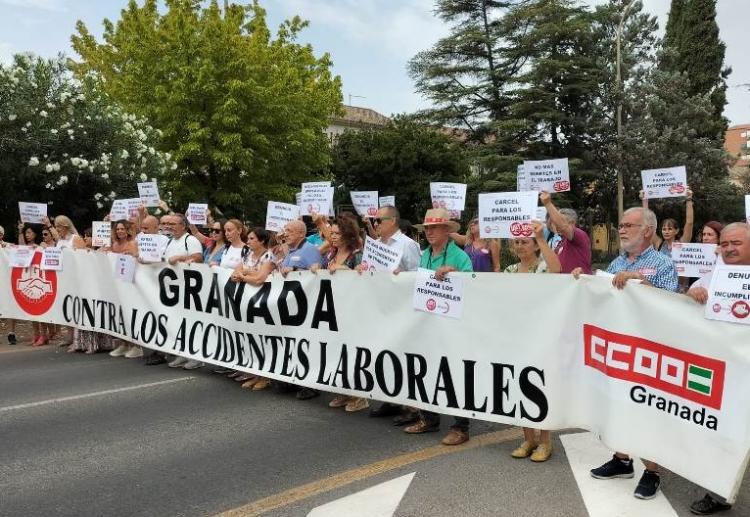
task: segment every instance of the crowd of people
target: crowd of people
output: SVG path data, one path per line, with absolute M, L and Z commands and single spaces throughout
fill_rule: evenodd
M 139 256 L 139 235 L 160 234 L 169 237 L 163 256 L 164 264 L 201 263 L 232 270 L 231 279 L 259 287 L 275 272 L 285 275 L 292 271 L 361 271 L 365 235 L 400 251 L 400 261 L 393 274 L 424 268 L 434 271 L 439 281 L 452 272 L 569 274 L 578 279 L 581 274 L 592 274 L 591 239 L 578 223 L 577 212 L 568 208 L 557 209 L 550 194 L 542 191 L 539 197 L 547 212 L 547 220 L 532 222 L 533 237 L 510 239 L 509 246 L 516 260 L 502 268 L 500 240 L 481 238 L 477 219 L 471 220 L 465 234 L 444 208 L 428 209 L 422 225 L 403 225 L 397 207 L 383 206 L 374 218 L 361 218 L 345 211 L 333 219 L 318 214 L 311 218 L 312 233 L 302 219 L 289 221 L 281 232 L 275 234 L 260 227 L 251 227 L 237 219 L 213 219 L 209 211 L 205 229 L 190 224 L 184 214 L 168 212 L 159 218 L 149 214 L 143 206 L 135 219 L 112 221 L 112 243 L 97 250 Z M 694 218 L 691 191 L 687 192 L 685 225 L 666 218 L 659 227 L 655 213 L 648 208 L 648 201 L 624 212 L 618 226 L 621 253 L 606 267 L 616 289 L 626 289 L 630 279 L 666 291 L 683 292 L 699 304 L 707 303 L 710 274 L 688 285 L 678 275 L 670 253 L 675 242 L 692 242 Z M 65 334 L 64 344 L 70 353 L 108 351 L 113 357 L 142 358 L 148 366 L 166 363 L 171 368 L 197 369 L 205 366 L 196 360 L 163 355 L 96 332 L 33 323 L 32 347 L 45 345 L 55 336 Z M 60 215 L 39 225 L 18 223 L 18 244 L 93 251 L 90 228 L 81 235 L 68 217 Z M 724 224 L 709 220 L 697 234 L 697 242 L 717 244 L 718 260 L 730 265 L 750 265 L 750 226 L 745 222 Z M 393 417 L 393 423 L 411 435 L 439 431 L 441 418 L 438 413 L 385 403 L 369 409 L 372 417 Z M 524 440 L 512 453 L 512 457 L 544 463 L 554 453 L 550 431 L 523 428 Z M 297 388 L 259 376 L 219 367 L 215 373 L 237 381 L 242 388 L 258 391 L 277 383 L 281 390 L 296 391 L 296 398 L 304 400 L 322 395 L 310 387 Z M 616 452 L 610 461 L 590 471 L 596 479 L 634 477 L 633 462 L 626 453 Z M 655 496 L 660 486 L 659 465 L 646 461 L 646 469 L 633 495 L 644 500 Z M 457 416 L 441 443 L 452 446 L 469 441 L 470 419 Z M 728 504 L 712 493 L 692 504 L 691 512 L 704 515 L 729 508 Z M 327 405 L 353 413 L 370 407 L 366 398 L 337 395 Z M 8 344 L 16 345 L 15 322 L 9 321 Z M 415 230 L 425 238 L 424 250 L 411 236 Z M 0 245 L 5 246 L 4 231 L 0 226 Z

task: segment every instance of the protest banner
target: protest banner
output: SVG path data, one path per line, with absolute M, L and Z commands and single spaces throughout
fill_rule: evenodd
M 533 231 L 530 222 L 536 218 L 538 195 L 537 191 L 525 191 L 519 192 L 487 193 L 479 194 L 479 226 L 481 238 L 504 238 L 533 237 Z
M 63 267 L 63 259 L 62 248 L 52 247 L 43 248 L 42 254 L 41 269 L 51 271 L 62 271 Z
M 378 202 L 380 207 L 388 206 L 395 207 L 395 196 L 380 196 Z
M 299 206 L 291 204 L 272 201 L 268 201 L 267 205 L 267 209 L 265 229 L 269 231 L 277 232 L 282 231 L 288 222 L 298 219 L 300 215 L 300 210 Z
M 330 185 L 330 181 L 324 181 L 320 182 L 307 182 L 302 184 L 302 189 L 300 199 L 300 205 L 301 215 L 312 215 L 313 213 L 329 215 L 333 207 L 333 189 Z
M 169 241 L 167 236 L 159 234 L 146 234 L 140 233 L 137 237 L 137 241 L 139 252 L 139 259 L 146 263 L 153 263 L 162 261 L 163 256 Z
M 189 203 L 185 216 L 186 215 L 189 223 L 195 225 L 206 225 L 207 223 L 208 203 Z
M 415 272 L 358 274 L 354 272 L 292 272 L 286 278 L 274 274 L 260 287 L 230 281 L 231 271 L 202 264 L 137 266 L 133 284 L 113 279 L 111 255 L 65 249 L 65 271 L 10 268 L 6 250 L 0 251 L 0 313 L 9 318 L 47 322 L 108 334 L 153 350 L 319 390 L 405 405 L 448 415 L 549 430 L 581 428 L 598 435 L 608 447 L 651 460 L 705 488 L 731 500 L 736 496 L 750 452 L 750 358 L 746 352 L 750 327 L 705 319 L 702 307 L 686 297 L 641 285 L 629 285 L 623 290 L 614 289 L 609 279 L 584 276 L 577 280 L 569 275 L 499 275 L 488 273 L 449 273 L 464 280 L 462 319 L 458 320 L 414 310 Z M 498 310 L 498 300 L 511 299 Z M 544 324 L 534 324 L 542 314 Z
M 466 184 L 443 182 L 430 182 L 431 199 L 433 208 L 444 208 L 453 212 L 462 212 L 465 208 Z
M 517 191 L 527 191 L 531 190 L 529 184 L 528 175 L 527 175 L 523 164 L 517 165 Z
M 379 206 L 378 191 L 351 191 L 350 194 L 351 200 L 356 212 L 363 217 L 373 217 L 377 216 Z
M 734 266 L 723 264 L 717 264 L 712 275 L 709 291 L 709 297 L 705 307 L 705 318 L 746 325 L 750 324 L 750 274 L 750 266 Z
M 672 246 L 672 259 L 679 276 L 690 278 L 699 278 L 712 271 L 717 259 L 715 244 L 686 243 L 676 242 Z
M 47 217 L 47 203 L 18 202 L 20 218 L 22 223 L 39 224 L 43 224 L 45 217 Z
M 392 272 L 398 267 L 403 252 L 403 248 L 396 248 L 365 235 L 365 243 L 361 265 L 365 271 L 387 271 Z
M 560 159 L 525 161 L 523 165 L 524 173 L 526 177 L 527 190 L 540 191 L 545 191 L 551 193 L 569 191 L 570 189 L 569 166 L 567 158 Z
M 413 308 L 418 311 L 454 319 L 460 319 L 463 311 L 463 294 L 464 280 L 460 275 L 450 274 L 446 275 L 443 281 L 435 278 L 435 271 L 419 268 L 415 276 L 415 281 L 413 293 Z
M 104 221 L 92 221 L 92 247 L 98 247 L 111 246 L 112 241 L 111 240 L 111 223 Z
M 686 197 L 687 181 L 686 168 L 683 166 L 669 168 L 645 170 L 641 171 L 643 192 L 646 199 L 651 199 L 677 197 Z
M 137 184 L 140 201 L 147 207 L 159 207 L 160 198 L 158 188 L 156 181 L 149 181 L 147 182 L 138 182 Z

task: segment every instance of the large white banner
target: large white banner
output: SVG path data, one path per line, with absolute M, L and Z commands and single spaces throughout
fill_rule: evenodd
M 294 272 L 283 278 L 277 274 L 259 288 L 228 281 L 232 271 L 200 265 L 138 265 L 133 284 L 113 278 L 113 256 L 65 249 L 63 272 L 39 270 L 40 252 L 28 268 L 10 268 L 6 251 L 0 251 L 0 312 L 4 317 L 66 324 L 119 336 L 153 349 L 323 390 L 404 404 L 452 415 L 545 429 L 584 428 L 598 435 L 610 448 L 652 460 L 722 496 L 735 497 L 750 451 L 750 370 L 750 327 L 703 318 L 703 308 L 687 297 L 640 285 L 628 285 L 622 292 L 611 287 L 611 279 L 584 277 L 577 281 L 568 275 L 452 274 L 463 279 L 461 319 L 446 318 L 413 309 L 415 273 L 359 275 L 355 272 Z

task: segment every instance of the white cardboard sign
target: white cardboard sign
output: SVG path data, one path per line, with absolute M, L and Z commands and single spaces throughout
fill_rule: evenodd
M 528 190 L 539 191 L 545 191 L 550 193 L 570 191 L 569 165 L 567 157 L 560 159 L 529 161 L 524 162 L 523 166 L 527 180 Z
M 523 164 L 519 164 L 517 168 L 517 191 L 526 191 L 531 190 L 529 186 L 528 176 L 527 175 Z
M 139 251 L 139 256 L 140 260 L 146 263 L 152 263 L 162 261 L 166 247 L 169 241 L 167 236 L 159 234 L 146 234 L 140 233 L 137 238 L 137 243 Z
M 643 191 L 646 199 L 668 198 L 675 197 L 686 197 L 687 181 L 686 168 L 682 166 L 668 168 L 645 170 L 641 171 Z
M 92 246 L 96 247 L 109 246 L 111 245 L 111 223 L 104 221 L 92 221 Z
M 705 309 L 705 318 L 747 325 L 750 324 L 750 266 L 717 265 L 713 271 L 709 291 L 709 297 Z
M 47 217 L 47 204 L 42 203 L 18 202 L 19 207 L 20 219 L 22 223 L 41 224 L 43 223 L 45 217 Z
M 136 270 L 136 260 L 133 256 L 124 254 L 117 254 L 114 261 L 114 277 L 119 280 L 130 283 L 134 282 Z
M 434 276 L 435 272 L 427 269 L 419 268 L 415 276 L 415 281 L 413 297 L 413 308 L 416 310 L 448 318 L 461 319 L 463 304 L 464 280 L 459 274 L 448 273 L 443 281 L 436 280 Z
M 391 272 L 398 268 L 401 258 L 404 249 L 390 246 L 378 240 L 366 236 L 361 264 L 365 271 L 386 271 Z
M 379 207 L 389 206 L 393 207 L 397 206 L 395 204 L 395 196 L 383 196 L 379 197 Z
M 444 208 L 453 212 L 460 212 L 465 209 L 466 185 L 461 183 L 437 182 L 431 182 L 430 187 L 432 204 L 433 208 Z
M 508 192 L 479 194 L 479 222 L 481 238 L 504 238 L 533 237 L 533 231 L 530 222 L 536 218 L 538 195 L 537 191 L 526 191 L 522 192 Z
M 746 220 L 749 224 L 750 222 L 750 195 L 745 195 L 745 202 Z
M 700 278 L 712 271 L 716 262 L 716 244 L 688 243 L 674 242 L 672 249 L 672 259 L 679 276 L 691 278 Z
M 20 246 L 12 246 L 8 248 L 9 252 L 9 262 L 11 268 L 26 268 L 30 267 L 35 251 L 35 246 Z
M 42 258 L 40 266 L 42 270 L 59 271 L 63 271 L 63 248 L 51 247 L 43 248 L 42 254 Z
M 160 198 L 158 188 L 156 181 L 150 181 L 148 182 L 141 182 L 137 183 L 140 200 L 144 203 L 146 207 L 159 207 Z
M 291 204 L 272 201 L 268 201 L 267 208 L 266 222 L 265 229 L 269 231 L 280 232 L 288 222 L 298 219 L 300 214 L 300 210 L 299 206 Z
M 207 225 L 207 219 L 208 203 L 189 203 L 187 210 L 185 214 L 190 224 L 197 225 Z
M 377 214 L 379 206 L 378 191 L 351 191 L 350 194 L 352 203 L 356 211 L 360 216 L 375 217 Z
M 333 208 L 333 189 L 330 185 L 330 181 L 324 181 L 322 182 L 311 182 L 303 183 L 300 199 L 300 203 L 301 215 L 311 215 L 314 213 L 330 215 Z
M 137 218 L 139 209 L 142 202 L 140 198 L 131 198 L 127 199 L 122 199 L 114 200 L 110 212 L 110 220 L 114 222 L 121 220 L 128 220 Z

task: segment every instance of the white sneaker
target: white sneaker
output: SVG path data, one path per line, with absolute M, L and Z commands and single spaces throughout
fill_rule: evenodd
M 168 366 L 171 368 L 179 368 L 189 362 L 189 360 L 183 357 L 178 356 L 170 362 L 169 361 Z
M 122 344 L 108 354 L 113 357 L 121 357 L 127 355 L 125 354 L 129 352 L 129 346 L 126 344 Z
M 203 366 L 203 363 L 195 360 L 190 360 L 183 365 L 183 369 L 187 370 L 191 370 L 199 368 Z
M 124 357 L 129 358 L 139 358 L 143 356 L 143 352 L 141 347 L 133 345 L 130 349 L 124 356 Z

